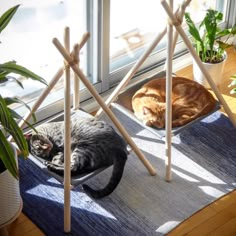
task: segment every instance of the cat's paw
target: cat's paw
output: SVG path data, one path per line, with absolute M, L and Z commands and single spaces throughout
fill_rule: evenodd
M 44 160 L 42 163 L 43 163 L 43 165 L 47 166 L 49 162 Z
M 143 124 L 150 127 L 152 126 L 152 123 L 149 121 L 145 121 L 144 119 Z
M 50 170 L 54 169 L 53 166 L 53 164 L 51 162 L 47 161 L 46 160 L 45 164 L 48 170 Z

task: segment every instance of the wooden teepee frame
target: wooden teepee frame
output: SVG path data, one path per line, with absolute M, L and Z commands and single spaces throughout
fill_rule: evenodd
M 165 1 L 167 0 L 160 0 L 161 4 L 166 12 L 168 17 L 168 21 L 167 25 L 163 31 L 159 33 L 147 50 L 126 75 L 110 96 L 106 101 L 106 105 L 110 106 L 124 87 L 128 84 L 130 80 L 134 75 L 143 63 L 160 41 L 166 34 L 168 35 L 167 46 L 167 57 L 165 66 L 166 68 L 166 81 L 167 79 L 166 88 L 166 107 L 167 105 L 166 114 L 166 123 L 165 127 L 166 131 L 165 147 L 166 153 L 166 181 L 171 181 L 171 139 L 172 135 L 171 133 L 172 127 L 171 123 L 172 115 L 171 103 L 172 81 L 172 57 L 177 40 L 179 34 L 181 36 L 190 53 L 196 62 L 196 63 L 206 78 L 213 91 L 233 124 L 236 128 L 236 122 L 232 113 L 228 105 L 225 101 L 222 95 L 212 79 L 209 73 L 205 68 L 202 62 L 196 53 L 196 52 L 184 31 L 181 25 L 186 7 L 190 4 L 191 0 L 184 0 L 175 13 L 173 13 L 173 0 Z M 99 117 L 103 112 L 100 108 L 95 116 Z M 175 27 L 175 33 L 173 37 L 173 27 Z
M 54 38 L 53 43 L 65 59 L 65 65 L 59 69 L 47 87 L 40 96 L 32 108 L 31 112 L 27 113 L 20 125 L 22 128 L 24 124 L 39 107 L 48 94 L 64 73 L 65 73 L 65 93 L 64 112 L 65 134 L 65 151 L 64 149 L 65 161 L 64 190 L 64 232 L 70 232 L 71 228 L 70 213 L 70 191 L 71 187 L 70 162 L 70 114 L 71 110 L 70 97 L 70 67 L 74 72 L 74 83 L 73 106 L 75 110 L 79 108 L 79 79 L 81 80 L 99 104 L 101 108 L 96 112 L 96 117 L 100 117 L 103 111 L 105 112 L 129 144 L 151 175 L 155 175 L 156 171 L 138 148 L 127 132 L 117 119 L 109 107 L 116 98 L 120 92 L 129 82 L 134 75 L 163 37 L 168 34 L 166 69 L 166 77 L 167 81 L 166 86 L 167 99 L 166 126 L 166 138 L 165 142 L 166 158 L 166 181 L 171 181 L 171 129 L 172 131 L 171 120 L 172 115 L 171 104 L 172 78 L 172 57 L 176 43 L 179 34 L 182 38 L 192 56 L 203 73 L 219 101 L 221 103 L 235 127 L 236 123 L 230 109 L 212 79 L 208 72 L 204 67 L 201 61 L 197 55 L 193 47 L 181 26 L 182 21 L 185 10 L 191 0 L 183 0 L 177 11 L 173 15 L 173 0 L 165 1 L 167 0 L 160 0 L 161 3 L 168 16 L 168 21 L 167 25 L 163 31 L 159 33 L 152 43 L 115 89 L 105 103 L 100 96 L 87 79 L 79 67 L 79 51 L 85 44 L 89 37 L 89 33 L 85 33 L 77 45 L 75 45 L 71 53 L 70 52 L 70 43 L 69 27 L 65 28 L 64 39 L 65 49 L 58 39 Z M 175 27 L 176 31 L 173 37 L 173 27 Z
M 85 33 L 78 44 L 75 44 L 73 49 L 70 54 L 70 36 L 69 29 L 70 28 L 66 27 L 64 33 L 64 41 L 65 49 L 56 37 L 53 39 L 53 43 L 61 53 L 65 59 L 64 65 L 60 68 L 50 82 L 48 86 L 42 93 L 33 106 L 30 112 L 27 113 L 19 124 L 18 126 L 22 128 L 26 121 L 27 121 L 31 118 L 32 114 L 36 111 L 52 89 L 62 76 L 65 72 L 64 93 L 64 131 L 65 129 L 64 136 L 65 143 L 64 148 L 65 165 L 64 178 L 64 232 L 70 232 L 71 226 L 71 222 L 70 217 L 71 213 L 70 204 L 71 177 L 70 166 L 70 124 L 71 107 L 70 98 L 70 66 L 74 72 L 74 83 L 73 106 L 76 111 L 79 107 L 79 79 L 81 80 L 114 124 L 121 134 L 126 140 L 136 154 L 137 156 L 150 173 L 150 175 L 156 175 L 156 171 L 140 150 L 116 117 L 103 100 L 83 73 L 79 67 L 79 50 L 84 46 L 87 41 L 89 37 L 89 33 Z

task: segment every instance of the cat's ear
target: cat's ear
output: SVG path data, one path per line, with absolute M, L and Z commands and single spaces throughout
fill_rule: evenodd
M 144 105 L 142 111 L 143 109 L 143 115 L 146 115 L 151 113 L 151 112 L 150 108 L 149 108 L 145 106 Z

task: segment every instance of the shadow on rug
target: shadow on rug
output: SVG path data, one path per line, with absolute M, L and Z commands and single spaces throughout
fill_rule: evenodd
M 141 235 L 163 235 L 197 211 L 235 188 L 236 162 L 236 149 L 235 145 L 236 131 L 227 117 L 218 112 L 197 123 L 173 138 L 172 163 L 173 179 L 171 183 L 167 183 L 164 178 L 165 174 L 165 163 L 164 158 L 165 144 L 154 135 L 119 112 L 115 110 L 115 113 L 139 147 L 158 172 L 158 176 L 150 176 L 145 168 L 135 154 L 130 153 L 123 177 L 117 189 L 109 196 L 103 199 L 95 201 L 83 193 L 79 186 L 71 191 L 72 230 L 70 235 L 100 235 L 105 236 L 120 235 L 124 236 Z M 20 168 L 20 176 L 21 192 L 24 203 L 23 212 L 47 235 L 63 235 L 63 203 L 64 191 L 61 183 L 49 176 L 30 160 L 19 162 Z M 111 167 L 88 181 L 91 186 L 96 187 L 104 186 L 111 173 Z

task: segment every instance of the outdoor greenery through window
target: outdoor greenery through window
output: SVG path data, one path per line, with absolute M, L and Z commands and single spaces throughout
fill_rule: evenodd
M 166 23 L 166 16 L 159 0 L 140 1 L 130 0 L 82 0 L 78 1 L 74 0 L 34 0 L 36 1 L 24 0 L 20 1 L 14 0 L 9 0 L 2 2 L 0 12 L 1 14 L 11 7 L 20 3 L 21 5 L 6 31 L 2 33 L 0 48 L 1 61 L 7 61 L 14 60 L 42 76 L 48 83 L 52 79 L 54 75 L 63 64 L 63 59 L 52 43 L 52 38 L 57 37 L 63 44 L 63 33 L 65 26 L 69 26 L 71 34 L 71 47 L 76 43 L 87 30 L 92 34 L 87 45 L 80 53 L 80 65 L 91 82 L 94 83 L 98 92 L 103 92 L 107 90 L 123 77 L 152 41 L 159 31 L 162 30 Z M 0 93 L 4 96 L 18 96 L 31 106 L 45 87 L 43 85 L 21 78 L 25 89 L 21 89 L 14 81 L 0 84 Z M 225 18 L 223 22 L 227 23 L 228 19 L 236 18 L 230 10 L 230 4 L 235 4 L 234 1 L 206 0 L 197 1 L 193 0 L 187 10 L 191 13 L 191 17 L 197 22 L 201 19 L 204 14 L 206 9 L 211 8 L 216 9 L 224 13 Z M 63 77 L 44 102 L 37 113 L 38 119 L 43 119 L 56 113 L 63 111 Z M 165 60 L 165 56 L 166 38 L 164 38 L 152 54 L 145 62 L 141 70 L 150 68 Z M 90 94 L 82 87 L 82 101 L 89 98 Z M 176 53 L 185 49 L 180 39 Z M 175 7 L 183 1 L 174 1 Z

